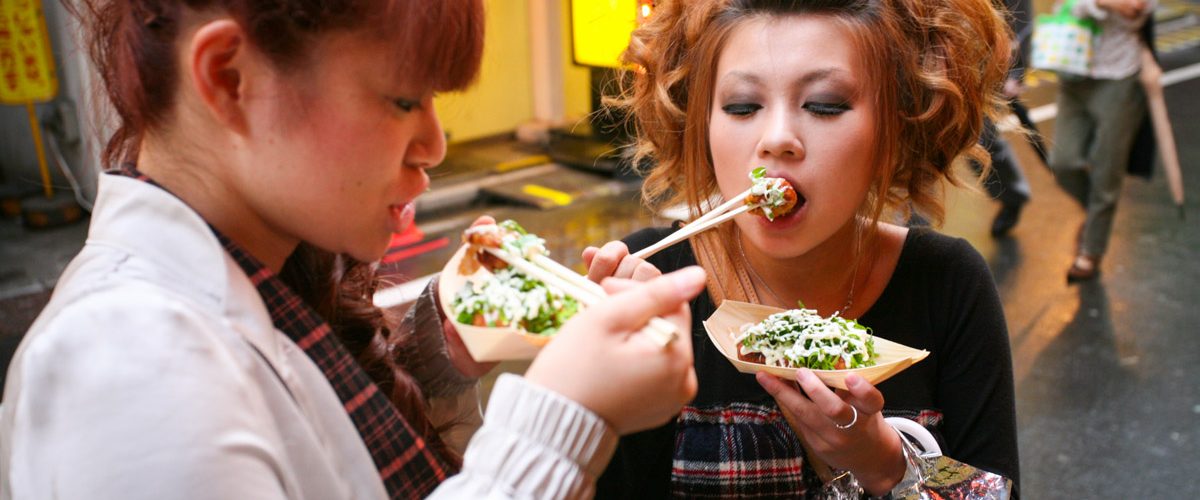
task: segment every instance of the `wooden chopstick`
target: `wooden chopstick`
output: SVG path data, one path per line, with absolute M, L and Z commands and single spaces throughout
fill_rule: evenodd
M 678 242 L 686 238 L 678 238 L 682 234 L 688 234 L 688 238 L 689 236 L 696 233 L 685 233 L 702 225 L 745 202 L 746 198 L 751 194 L 752 188 L 751 188 L 732 198 L 681 227 L 673 233 L 654 245 L 643 249 L 631 255 L 643 259 L 645 259 Z
M 607 295 L 602 287 L 569 269 L 556 263 L 548 269 L 539 266 L 519 256 L 514 256 L 495 248 L 483 247 L 486 252 L 502 260 L 517 270 L 533 278 L 555 287 L 572 296 L 586 305 L 594 304 Z M 652 318 L 645 331 L 664 347 L 676 338 L 675 328 L 673 324 L 661 318 Z M 535 256 L 535 260 L 554 262 L 546 256 Z
M 713 218 L 729 210 L 734 208 L 740 203 L 745 203 L 746 198 L 749 197 L 753 188 L 751 188 L 736 196 L 727 201 L 690 222 L 686 226 L 704 222 Z
M 608 295 L 607 291 L 599 284 L 594 282 L 553 260 L 543 255 L 533 255 L 532 262 L 578 287 L 585 289 L 593 293 L 598 297 L 604 297 Z M 675 325 L 664 319 L 657 317 L 650 318 L 649 326 L 656 336 L 658 341 L 664 345 L 672 341 L 676 336 L 676 329 Z
M 664 249 L 682 241 L 694 235 L 712 228 L 736 216 L 758 207 L 744 204 L 742 206 L 715 217 L 702 221 L 698 220 L 681 228 L 653 245 L 633 253 L 632 256 L 642 259 L 646 259 Z

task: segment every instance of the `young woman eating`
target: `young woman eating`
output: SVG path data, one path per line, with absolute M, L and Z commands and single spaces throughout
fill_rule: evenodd
M 772 221 L 750 213 L 643 261 L 627 255 L 666 236 L 671 228 L 646 230 L 585 253 L 593 279 L 611 275 L 640 278 L 698 263 L 710 273 L 706 292 L 693 301 L 693 343 L 700 386 L 697 397 L 668 425 L 624 438 L 601 482 L 598 496 L 824 498 L 836 491 L 902 495 L 915 489 L 898 434 L 883 420 L 886 415 L 915 419 L 938 437 L 946 456 L 1013 480 L 1018 478 L 1013 384 L 1008 338 L 1000 301 L 985 261 L 963 240 L 891 224 L 910 205 L 935 222 L 943 214 L 938 190 L 955 179 L 952 168 L 962 159 L 984 157 L 976 143 L 985 115 L 996 109 L 1010 51 L 1004 17 L 986 0 L 708 0 L 659 3 L 647 23 L 636 31 L 626 58 L 636 69 L 617 104 L 630 113 L 637 129 L 636 158 L 649 167 L 643 195 L 653 208 L 685 204 L 696 216 L 749 188 L 749 173 L 764 166 L 767 176 L 785 178 L 797 192 L 797 207 Z M 846 379 L 850 390 L 834 392 L 803 368 L 794 381 L 738 373 L 707 339 L 701 322 L 729 298 L 793 309 L 800 303 L 823 314 L 857 319 L 877 336 L 930 352 L 929 357 L 876 387 L 855 375 Z
M 687 337 L 664 348 L 636 333 L 655 315 L 687 325 L 686 302 L 703 287 L 703 272 L 693 268 L 644 285 L 614 281 L 613 296 L 570 321 L 522 377 L 503 375 L 495 387 L 484 423 L 461 458 L 442 442 L 422 392 L 451 399 L 486 367 L 472 363 L 452 334 L 444 338 L 435 303 L 426 300 L 413 307 L 420 318 L 389 332 L 370 303 L 371 269 L 352 263 L 376 261 L 384 252 L 392 235 L 412 223 L 412 202 L 429 184 L 425 171 L 441 162 L 447 146 L 432 103 L 435 92 L 465 88 L 477 72 L 483 47 L 481 0 L 188 0 L 91 1 L 78 6 L 118 127 L 106 150 L 110 173 L 102 177 L 87 244 L 60 278 L 53 297 L 22 342 L 8 373 L 0 424 L 0 498 L 287 498 L 336 499 L 524 497 L 549 498 L 588 496 L 620 434 L 660 425 L 694 394 L 696 385 Z

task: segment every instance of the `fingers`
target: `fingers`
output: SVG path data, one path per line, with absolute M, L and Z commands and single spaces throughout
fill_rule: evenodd
M 881 392 L 863 378 L 857 375 L 851 375 L 846 378 L 846 383 L 848 390 L 844 398 L 848 403 L 854 406 L 864 413 L 876 413 L 882 411 L 885 401 Z
M 766 373 L 758 373 L 757 380 L 764 389 L 776 399 L 782 409 L 791 414 L 794 420 L 793 425 L 799 424 L 816 431 L 824 432 L 850 424 L 855 418 L 855 408 L 859 414 L 859 419 L 882 410 L 884 399 L 880 392 L 859 376 L 852 375 L 847 378 L 847 385 L 850 389 L 845 395 L 845 400 L 830 389 L 809 369 L 799 369 L 796 375 L 796 380 L 803 393 L 781 380 Z
M 816 406 L 820 413 L 826 417 L 832 422 L 839 425 L 845 425 L 853 419 L 854 413 L 849 404 L 837 395 L 830 389 L 810 370 L 805 367 L 796 372 L 796 379 L 800 386 Z
M 587 246 L 583 251 L 581 255 L 582 259 L 584 263 L 585 267 L 589 268 L 592 266 L 592 262 L 596 254 L 599 250 L 599 248 L 592 246 Z
M 640 330 L 654 316 L 670 316 L 677 318 L 681 308 L 704 288 L 705 280 L 705 272 L 697 266 L 691 266 L 619 292 L 600 304 L 596 309 L 603 309 L 609 312 L 596 314 L 596 320 L 605 322 L 608 330 Z M 622 286 L 617 281 L 611 286 Z
M 593 254 L 591 261 L 588 267 L 588 279 L 598 283 L 604 278 L 609 276 L 628 277 L 616 274 L 619 266 L 624 258 L 629 255 L 628 248 L 623 242 L 617 241 L 607 243 Z
M 618 269 L 616 276 L 623 277 L 629 277 L 636 281 L 646 281 L 662 275 L 661 271 L 658 268 L 642 259 L 630 256 L 623 259 Z

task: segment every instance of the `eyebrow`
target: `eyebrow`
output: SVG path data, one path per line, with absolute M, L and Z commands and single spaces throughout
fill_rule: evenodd
M 829 67 L 817 69 L 806 73 L 795 83 L 802 86 L 824 80 L 841 80 L 837 77 L 848 72 L 839 68 Z M 761 78 L 755 74 L 743 71 L 733 71 L 726 74 L 725 77 L 753 84 L 758 84 L 762 82 Z

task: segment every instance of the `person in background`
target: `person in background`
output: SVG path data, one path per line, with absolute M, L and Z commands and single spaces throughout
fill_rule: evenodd
M 994 218 L 990 230 L 993 237 L 1005 237 L 1018 223 L 1021 211 L 1032 195 L 1029 184 L 1018 159 L 1007 140 L 1003 138 L 995 123 L 990 119 L 985 119 L 983 131 L 980 142 L 985 147 L 991 160 L 991 169 L 983 183 L 989 195 L 1000 202 L 1001 206 Z M 1018 98 L 1022 89 L 1027 57 L 1027 39 L 1018 35 L 1013 47 L 1014 52 L 1013 63 L 1003 87 L 1004 97 L 1010 100 Z M 1010 29 L 1017 34 L 1023 33 L 1029 24 L 1030 8 L 1029 0 L 1006 0 L 1007 12 Z M 982 172 L 983 166 L 977 162 L 971 162 L 977 173 Z
M 1015 497 L 1019 473 L 1011 355 L 1002 307 L 988 267 L 968 242 L 925 230 L 884 223 L 912 206 L 938 223 L 943 212 L 940 184 L 955 181 L 953 165 L 962 158 L 984 159 L 978 140 L 984 118 L 1004 105 L 999 91 L 1009 67 L 1011 33 L 990 0 L 903 0 L 884 2 L 854 0 L 683 0 L 662 2 L 635 34 L 625 58 L 634 70 L 618 104 L 631 114 L 636 130 L 638 160 L 651 160 L 642 194 L 653 210 L 683 204 L 696 216 L 748 189 L 754 169 L 788 180 L 797 193 L 797 208 L 773 221 L 749 213 L 643 260 L 628 254 L 663 239 L 672 228 L 653 228 L 584 252 L 591 279 L 616 276 L 640 279 L 698 263 L 710 273 L 705 293 L 692 302 L 692 331 L 700 393 L 672 423 L 625 437 L 597 489 L 602 498 L 819 498 L 922 494 L 951 498 L 971 496 L 967 488 L 935 492 L 913 475 L 896 434 L 883 417 L 904 416 L 925 425 L 940 440 L 945 455 L 1012 480 Z M 701 323 L 727 299 L 791 309 L 801 303 L 823 315 L 856 319 L 879 337 L 930 352 L 929 357 L 876 386 L 853 374 L 846 378 L 848 391 L 832 391 L 808 369 L 800 369 L 794 380 L 740 373 L 709 340 Z
M 683 329 L 688 323 L 687 301 L 703 287 L 704 273 L 695 267 L 642 285 L 614 280 L 605 284 L 614 295 L 572 319 L 522 376 L 502 375 L 491 396 L 487 416 L 462 457 L 443 441 L 427 398 L 454 398 L 490 367 L 473 362 L 452 330 L 444 331 L 429 289 L 410 319 L 389 330 L 369 301 L 375 278 L 366 264 L 383 255 L 391 236 L 413 223 L 413 200 L 429 185 L 426 171 L 442 161 L 447 145 L 433 106 L 433 94 L 467 87 L 481 64 L 484 19 L 481 0 L 85 1 L 76 7 L 87 29 L 91 53 L 119 124 L 104 154 L 111 171 L 102 176 L 87 243 L 60 278 L 52 298 L 23 340 L 10 367 L 0 421 L 0 498 L 378 499 L 391 498 L 557 498 L 589 496 L 620 435 L 662 424 L 696 393 L 689 337 L 663 347 L 637 333 L 651 317 L 664 316 Z
M 1101 261 L 1107 249 L 1131 149 L 1147 109 L 1144 91 L 1139 80 L 1142 54 L 1140 30 L 1158 3 L 1154 0 L 1077 0 L 1072 7 L 1072 14 L 1078 18 L 1093 19 L 1100 27 L 1093 41 L 1093 57 L 1089 74 L 1080 76 L 1061 75 L 1057 100 L 1058 112 L 1050 161 L 1057 183 L 1083 207 L 1086 213 L 1085 220 L 1078 232 L 1078 244 L 1073 261 L 1066 274 L 1068 282 L 1094 279 L 1099 274 Z

